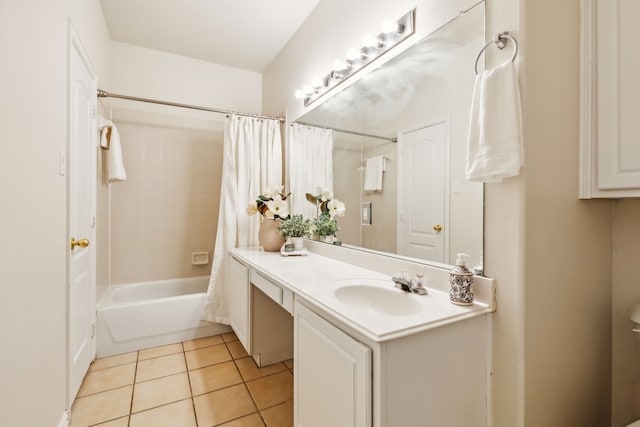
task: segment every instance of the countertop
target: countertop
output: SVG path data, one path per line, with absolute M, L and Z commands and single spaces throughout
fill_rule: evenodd
M 283 257 L 277 252 L 266 252 L 258 248 L 235 248 L 230 251 L 234 257 L 253 268 L 269 279 L 294 293 L 297 297 L 376 342 L 383 342 L 473 317 L 480 316 L 493 311 L 489 305 L 477 302 L 470 306 L 461 306 L 453 304 L 449 301 L 448 293 L 433 288 L 427 283 L 428 295 L 419 295 L 408 293 L 396 288 L 390 276 L 343 262 L 311 252 L 306 256 Z M 366 286 L 379 288 L 383 290 L 380 294 L 388 297 L 388 301 L 377 304 L 369 304 L 358 299 L 357 289 L 352 288 L 347 291 L 354 291 L 347 300 L 336 297 L 336 291 L 347 286 Z

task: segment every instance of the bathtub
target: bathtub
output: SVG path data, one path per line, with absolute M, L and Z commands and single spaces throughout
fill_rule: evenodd
M 209 276 L 198 277 L 126 284 L 110 286 L 97 305 L 97 357 L 103 357 L 224 333 L 232 331 L 228 326 L 200 320 L 209 281 Z

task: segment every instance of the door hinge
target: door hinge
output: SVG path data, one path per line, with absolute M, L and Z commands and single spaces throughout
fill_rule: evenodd
M 91 325 L 91 339 L 93 339 L 95 337 L 96 333 L 96 325 L 95 323 Z
M 94 215 L 92 215 L 91 221 L 90 228 L 95 228 L 97 221 L 95 213 Z
M 96 118 L 97 112 L 97 108 L 96 104 L 92 104 L 90 107 L 90 117 L 94 119 Z

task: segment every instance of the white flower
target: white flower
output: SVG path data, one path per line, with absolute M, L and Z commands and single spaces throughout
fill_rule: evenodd
M 279 185 L 271 185 L 267 187 L 263 193 L 263 196 L 268 199 L 272 199 L 279 195 L 282 191 L 284 187 L 285 186 Z
M 268 208 L 267 212 L 271 212 L 281 218 L 285 218 L 289 215 L 288 206 L 287 202 L 282 200 L 281 196 L 277 196 L 271 201 L 265 202 Z
M 274 213 L 270 210 L 266 210 L 264 214 L 265 218 L 270 219 L 274 219 Z
M 246 213 L 249 215 L 253 215 L 257 213 L 258 211 L 257 207 L 257 203 L 255 201 L 251 203 L 250 203 L 246 210 Z
M 328 187 L 318 187 L 318 191 L 320 198 L 321 201 L 324 202 L 333 199 L 333 194 Z
M 346 209 L 345 204 L 337 199 L 332 199 L 334 200 L 329 201 L 327 205 L 328 210 L 329 208 L 329 213 L 332 218 L 338 217 L 339 218 L 344 216 Z

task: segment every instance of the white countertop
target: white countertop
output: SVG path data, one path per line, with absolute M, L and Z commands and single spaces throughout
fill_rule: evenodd
M 451 304 L 447 293 L 431 288 L 427 282 L 428 294 L 423 296 L 404 292 L 395 288 L 390 276 L 349 264 L 311 252 L 306 256 L 284 257 L 276 252 L 265 252 L 258 248 L 235 248 L 230 251 L 235 257 L 252 267 L 273 281 L 288 289 L 315 307 L 361 333 L 375 342 L 382 342 L 489 313 L 493 310 L 486 304 L 476 302 L 470 306 L 462 306 Z M 335 291 L 349 285 L 354 286 L 365 285 L 382 289 L 381 295 L 389 295 L 389 310 L 358 300 L 357 295 L 358 289 L 351 289 L 351 298 L 347 301 L 336 297 Z M 406 297 L 406 312 L 404 309 Z

